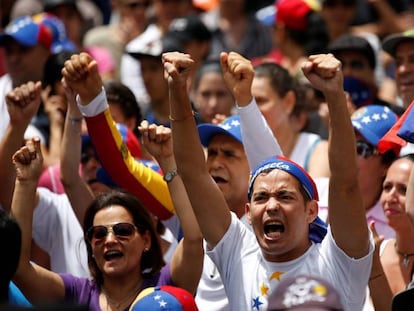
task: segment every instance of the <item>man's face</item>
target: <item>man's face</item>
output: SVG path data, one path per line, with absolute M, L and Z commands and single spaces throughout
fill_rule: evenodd
M 363 53 L 355 51 L 342 51 L 336 53 L 335 56 L 341 61 L 342 65 L 342 69 L 344 76 L 350 76 L 358 79 L 364 82 L 373 88 L 376 84 L 375 79 L 375 74 L 374 69 L 370 67 L 368 59 Z
M 24 83 L 31 81 L 37 81 L 42 80 L 44 67 L 49 55 L 49 50 L 40 44 L 33 47 L 28 47 L 21 45 L 16 41 L 8 38 L 4 45 L 6 69 L 12 79 L 13 87 L 16 87 Z
M 210 174 L 217 184 L 223 193 L 228 204 L 231 210 L 235 212 L 240 218 L 244 213 L 244 207 L 247 200 L 247 193 L 250 171 L 244 149 L 241 143 L 228 135 L 218 134 L 212 138 L 208 146 L 207 165 Z
M 409 107 L 408 106 L 414 98 L 414 41 L 407 41 L 399 44 L 396 49 L 395 60 L 395 78 L 399 94 L 403 101 L 405 107 Z
M 164 69 L 162 64 L 161 59 L 153 57 L 144 57 L 140 59 L 140 63 L 143 81 L 146 89 L 150 97 L 152 103 L 163 102 L 168 96 L 168 87 L 167 83 L 164 78 Z
M 309 229 L 309 225 L 317 215 L 317 205 L 315 201 L 309 202 L 305 204 L 303 196 L 300 190 L 300 185 L 297 179 L 285 171 L 275 169 L 267 173 L 263 173 L 258 176 L 254 182 L 251 200 L 247 206 L 247 216 L 253 227 L 254 232 L 266 260 L 271 261 L 287 261 L 296 258 L 304 253 L 310 244 L 308 236 Z

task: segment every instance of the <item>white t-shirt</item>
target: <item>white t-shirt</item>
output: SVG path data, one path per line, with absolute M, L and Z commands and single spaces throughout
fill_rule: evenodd
M 10 118 L 8 112 L 5 98 L 6 94 L 12 90 L 12 82 L 10 76 L 6 74 L 0 77 L 0 142 L 3 137 L 10 122 Z M 45 144 L 45 139 L 43 135 L 36 127 L 31 124 L 29 124 L 25 132 L 24 136 L 25 140 L 36 136 L 40 138 L 41 143 Z
M 227 295 L 219 272 L 216 266 L 209 256 L 205 253 L 203 265 L 203 269 L 202 273 L 195 298 L 199 311 L 225 311 L 230 310 Z M 251 225 L 249 224 L 245 215 L 243 215 L 240 219 L 247 229 L 252 230 Z M 204 242 L 204 248 L 207 253 L 207 246 Z
M 12 90 L 12 82 L 10 77 L 7 73 L 1 77 L 0 78 L 0 140 L 2 139 L 5 133 L 7 127 L 10 121 L 9 114 L 8 112 L 5 98 L 6 94 Z
M 69 273 L 81 277 L 90 277 L 87 261 L 87 254 L 86 245 L 84 241 L 83 230 L 73 210 L 66 194 L 56 194 L 45 188 L 38 187 L 39 201 L 34 211 L 32 233 L 33 238 L 40 247 L 49 254 L 51 261 L 51 270 L 58 273 Z
M 365 291 L 370 273 L 374 248 L 372 236 L 368 255 L 359 259 L 350 258 L 338 247 L 333 239 L 330 229 L 321 244 L 314 244 L 300 257 L 292 261 L 279 263 L 273 262 L 268 262 L 264 259 L 254 234 L 250 231 L 236 217 L 232 212 L 232 220 L 228 230 L 216 247 L 207 252 L 219 270 L 229 299 L 230 309 L 235 311 L 246 310 L 266 310 L 268 297 L 282 279 L 300 274 L 311 275 L 322 277 L 332 284 L 340 294 L 344 310 L 349 311 L 361 310 L 365 300 Z

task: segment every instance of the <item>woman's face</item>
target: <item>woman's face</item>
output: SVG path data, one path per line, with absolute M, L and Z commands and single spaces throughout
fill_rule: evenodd
M 386 177 L 383 183 L 383 188 L 380 199 L 385 215 L 389 221 L 390 226 L 394 226 L 394 222 L 397 222 L 400 217 L 406 217 L 405 205 L 406 201 L 406 192 L 410 174 L 411 168 L 413 164 L 410 160 L 402 158 L 395 161 L 389 168 L 387 172 Z
M 95 235 L 89 235 L 93 255 L 98 266 L 105 278 L 120 278 L 132 275 L 141 275 L 141 258 L 143 253 L 151 248 L 151 238 L 148 231 L 144 234 L 140 234 L 134 225 L 132 215 L 123 206 L 117 205 L 113 205 L 104 208 L 96 213 L 93 223 Z
M 234 98 L 226 86 L 222 75 L 217 72 L 206 72 L 201 78 L 198 86 L 195 92 L 194 101 L 201 115 L 204 122 L 211 122 L 214 118 L 216 114 L 222 114 L 226 116 L 229 116 L 234 105 Z

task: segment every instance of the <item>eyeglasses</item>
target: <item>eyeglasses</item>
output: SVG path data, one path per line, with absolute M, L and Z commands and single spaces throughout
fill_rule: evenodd
M 110 231 L 118 238 L 127 238 L 133 235 L 137 228 L 134 224 L 128 223 L 116 223 L 118 224 L 104 226 L 104 225 L 93 226 L 87 230 L 87 238 L 89 242 L 102 240 L 107 236 Z
M 132 10 L 135 9 L 145 9 L 149 7 L 150 3 L 149 1 L 143 1 L 139 2 L 133 2 L 125 3 L 124 6 Z
M 370 144 L 366 142 L 362 141 L 357 141 L 356 143 L 357 155 L 361 156 L 365 159 L 379 154 L 377 148 Z
M 327 0 L 323 1 L 323 6 L 326 7 L 333 7 L 341 5 L 347 7 L 357 6 L 356 5 L 356 1 L 354 0 L 341 0 L 343 1 L 335 0 Z
M 343 68 L 347 67 L 353 70 L 360 70 L 364 69 L 367 65 L 367 63 L 366 63 L 361 60 L 354 59 L 349 61 L 341 60 L 340 59 Z

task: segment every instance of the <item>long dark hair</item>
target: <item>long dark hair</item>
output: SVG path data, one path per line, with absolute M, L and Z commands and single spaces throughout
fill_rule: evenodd
M 93 226 L 93 221 L 97 212 L 111 205 L 119 205 L 123 207 L 131 214 L 134 223 L 137 227 L 140 234 L 143 234 L 148 231 L 151 237 L 151 245 L 150 249 L 142 254 L 141 263 L 141 273 L 144 278 L 150 278 L 160 271 L 165 264 L 158 236 L 154 226 L 154 222 L 149 212 L 139 200 L 133 195 L 127 192 L 120 190 L 112 190 L 112 191 L 99 195 L 89 207 L 86 212 L 84 222 L 83 229 L 85 233 Z M 87 248 L 88 258 L 88 263 L 91 274 L 98 286 L 101 286 L 103 282 L 103 275 L 101 270 L 99 269 L 93 256 L 91 245 L 85 235 L 85 240 Z

